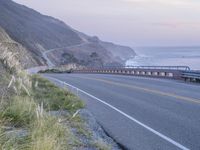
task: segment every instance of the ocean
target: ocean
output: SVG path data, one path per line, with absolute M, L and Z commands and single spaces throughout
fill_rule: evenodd
M 135 58 L 131 59 L 126 62 L 126 65 L 133 66 L 189 66 L 191 69 L 196 70 L 200 70 L 200 47 L 141 47 L 139 48 L 134 48 L 135 52 L 136 50 L 137 55 Z

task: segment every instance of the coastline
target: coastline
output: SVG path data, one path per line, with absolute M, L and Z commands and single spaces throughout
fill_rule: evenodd
M 200 64 L 200 47 L 198 48 L 179 48 L 181 47 L 176 48 L 176 47 L 171 48 L 166 47 L 162 48 L 157 47 L 155 48 L 150 47 L 148 48 L 135 48 L 137 54 L 138 55 L 133 58 L 126 61 L 126 66 L 161 66 L 159 65 L 166 66 L 188 66 L 192 69 L 196 70 L 200 70 L 200 66 L 197 64 Z

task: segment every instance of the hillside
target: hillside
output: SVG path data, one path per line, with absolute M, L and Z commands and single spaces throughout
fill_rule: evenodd
M 120 60 L 125 61 L 131 58 L 132 57 L 136 56 L 136 54 L 133 49 L 127 46 L 118 45 L 113 43 L 100 40 L 98 37 L 94 36 L 89 36 L 83 33 L 76 31 L 82 39 L 84 39 L 86 42 L 96 44 L 102 47 L 108 51 L 115 59 L 122 59 Z
M 92 149 L 96 150 L 103 149 L 120 149 L 116 143 L 109 137 L 106 134 L 99 124 L 96 121 L 92 114 L 84 108 L 84 103 L 76 96 L 65 89 L 60 88 L 53 83 L 37 75 L 29 75 L 22 69 L 24 68 L 31 67 L 37 64 L 26 49 L 20 44 L 11 39 L 1 27 L 0 29 L 0 96 L 1 94 L 0 103 L 0 149 L 5 150 L 15 149 L 16 150 L 43 150 L 86 149 Z
M 85 35 L 85 34 L 75 30 L 61 21 L 52 17 L 43 15 L 39 13 L 34 10 L 22 5 L 16 3 L 10 0 L 0 0 L 0 25 L 12 39 L 22 45 L 31 52 L 32 57 L 41 65 L 47 63 L 43 53 L 51 49 L 56 49 L 53 51 L 48 53 L 47 57 L 56 65 L 68 63 L 65 56 L 68 55 L 72 56 L 77 63 L 83 63 L 86 65 L 103 65 L 124 64 L 126 59 L 127 61 L 131 56 L 135 56 L 135 52 L 131 48 L 117 45 L 111 43 L 103 42 L 96 37 L 92 37 Z M 90 57 L 93 53 L 97 54 L 95 59 Z
M 38 64 L 32 56 L 30 52 L 20 44 L 11 39 L 7 33 L 0 27 L 0 49 L 1 57 L 5 57 L 7 55 L 14 56 L 15 59 L 19 60 L 20 66 L 22 68 L 29 68 L 35 66 L 39 65 Z M 9 60 L 14 62 L 11 63 L 16 64 L 15 60 Z

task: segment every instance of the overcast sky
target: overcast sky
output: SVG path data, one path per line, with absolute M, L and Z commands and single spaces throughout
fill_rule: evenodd
M 97 35 L 103 40 L 105 40 L 127 45 L 134 47 L 141 46 L 195 46 L 200 45 L 200 0 L 13 0 L 15 1 L 35 9 L 44 14 L 52 16 L 61 19 L 69 25 L 78 30 L 86 33 L 90 35 Z

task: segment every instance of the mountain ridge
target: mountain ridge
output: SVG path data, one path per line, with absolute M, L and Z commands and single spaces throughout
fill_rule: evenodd
M 54 49 L 59 48 L 53 52 L 48 54 L 49 59 L 57 65 L 65 64 L 70 62 L 63 56 L 70 55 L 76 59 L 78 63 L 82 62 L 86 65 L 90 65 L 94 64 L 94 66 L 111 65 L 121 65 L 125 64 L 125 61 L 131 57 L 129 56 L 135 56 L 134 50 L 130 48 L 125 46 L 121 46 L 111 43 L 101 41 L 98 37 L 89 36 L 85 34 L 74 29 L 62 21 L 57 19 L 40 13 L 34 10 L 23 5 L 18 4 L 10 0 L 0 0 L 0 25 L 13 40 L 22 45 L 30 52 L 40 65 L 44 65 L 48 63 L 43 56 L 44 52 L 50 49 Z M 90 56 L 95 53 L 97 54 L 95 59 L 90 57 Z M 67 48 L 59 49 L 62 47 L 66 47 Z M 79 46 L 83 43 L 86 43 L 81 46 Z M 70 48 L 71 45 L 74 48 Z

